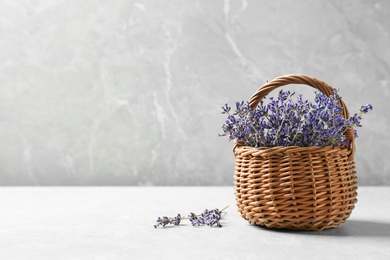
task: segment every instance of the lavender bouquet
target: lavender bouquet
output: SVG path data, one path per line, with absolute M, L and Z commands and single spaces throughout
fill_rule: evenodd
M 235 111 L 231 113 L 231 107 L 226 103 L 222 108 L 222 113 L 228 116 L 222 127 L 224 133 L 220 136 L 227 136 L 228 140 L 236 140 L 241 141 L 247 146 L 255 147 L 296 146 L 306 147 L 309 146 L 321 146 L 319 147 L 346 145 L 348 144 L 344 134 L 347 129 L 354 129 L 355 137 L 357 137 L 356 127 L 361 127 L 361 116 L 374 108 L 369 104 L 361 106 L 359 112 L 348 118 L 344 118 L 342 114 L 343 108 L 339 105 L 340 97 L 337 90 L 333 88 L 334 94 L 328 97 L 321 92 L 316 92 L 314 103 L 308 101 L 303 99 L 302 95 L 295 96 L 295 93 L 281 90 L 276 98 L 270 97 L 268 104 L 265 104 L 263 99 L 255 109 L 250 108 L 248 102 L 235 102 Z

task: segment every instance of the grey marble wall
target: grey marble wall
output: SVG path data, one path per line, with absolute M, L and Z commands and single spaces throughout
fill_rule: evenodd
M 299 73 L 315 76 L 338 88 L 351 112 L 356 111 L 361 104 L 372 103 L 375 109 L 363 121 L 364 126 L 359 132 L 356 157 L 360 185 L 390 185 L 390 135 L 388 118 L 390 106 L 390 1 L 264 1 L 236 0 L 196 1 L 60 0 L 1 0 L 0 7 L 0 184 L 5 185 L 232 185 L 234 158 L 231 150 L 233 144 L 218 136 L 224 118 L 220 113 L 220 107 L 226 102 L 247 99 L 265 81 L 284 74 Z M 296 90 L 309 95 L 314 90 L 299 85 Z

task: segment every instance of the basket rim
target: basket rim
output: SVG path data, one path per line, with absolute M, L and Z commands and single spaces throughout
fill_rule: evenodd
M 335 146 L 336 147 L 330 146 L 323 146 L 325 147 L 317 146 L 285 146 L 263 147 L 258 147 L 258 148 L 250 146 L 245 145 L 240 142 L 235 142 L 233 149 L 234 155 L 240 154 L 256 156 L 267 157 L 272 155 L 283 154 L 287 154 L 296 155 L 313 153 L 318 154 L 346 153 L 344 155 L 350 156 L 351 151 L 349 150 L 347 146 L 343 145 Z

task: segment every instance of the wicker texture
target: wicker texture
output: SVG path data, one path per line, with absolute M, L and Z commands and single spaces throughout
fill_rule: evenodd
M 349 217 L 357 200 L 357 180 L 353 156 L 355 151 L 353 130 L 348 130 L 345 135 L 349 142 L 348 147 L 299 147 L 295 146 L 281 147 L 268 147 L 256 148 L 245 146 L 238 141 L 233 149 L 236 158 L 235 171 L 235 192 L 238 209 L 244 219 L 252 223 L 270 228 L 282 228 L 302 230 L 321 230 L 338 226 Z M 304 84 L 318 89 L 328 96 L 333 94 L 332 88 L 320 80 L 304 75 L 287 75 L 274 79 L 263 86 L 249 99 L 250 107 L 255 108 L 261 100 L 274 89 L 287 84 Z M 340 101 L 340 105 L 344 108 L 343 116 L 348 118 L 349 114 L 344 102 Z

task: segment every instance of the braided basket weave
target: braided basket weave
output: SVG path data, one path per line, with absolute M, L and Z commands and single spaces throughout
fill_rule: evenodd
M 254 224 L 271 228 L 281 228 L 301 230 L 320 230 L 337 227 L 349 217 L 357 200 L 357 179 L 354 161 L 354 134 L 352 129 L 348 129 L 345 134 L 346 138 L 349 142 L 348 146 L 328 147 L 308 147 L 286 146 L 253 148 L 249 146 L 245 146 L 240 142 L 236 142 L 233 149 L 235 156 L 235 193 L 238 209 L 243 218 Z M 274 89 L 284 85 L 293 84 L 304 84 L 316 88 L 328 96 L 333 94 L 333 89 L 323 81 L 304 75 L 286 75 L 275 79 L 260 87 L 248 102 L 253 110 L 263 98 Z M 349 119 L 349 114 L 346 106 L 343 101 L 339 101 L 343 111 L 343 116 Z

